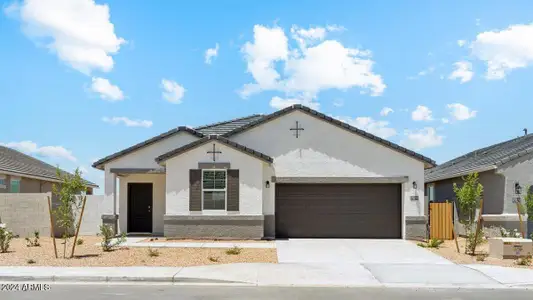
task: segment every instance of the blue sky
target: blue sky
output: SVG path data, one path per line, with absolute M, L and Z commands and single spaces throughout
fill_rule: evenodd
M 29 0 L 3 2 L 0 23 L 0 100 L 2 108 L 0 143 L 14 147 L 70 171 L 79 166 L 83 168 L 87 178 L 102 185 L 102 172 L 89 167 L 93 161 L 180 125 L 196 126 L 255 113 L 269 113 L 292 103 L 302 103 L 443 162 L 474 149 L 521 135 L 524 127 L 531 127 L 533 56 L 533 3 L 529 1 L 398 1 L 371 3 L 354 1 L 272 1 L 256 3 L 260 1 L 159 1 L 149 4 L 145 1 Z

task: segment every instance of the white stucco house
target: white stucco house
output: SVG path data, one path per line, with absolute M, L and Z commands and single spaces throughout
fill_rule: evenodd
M 435 165 L 433 160 L 301 105 L 295 105 L 268 115 L 255 115 L 195 128 L 179 127 L 97 161 L 92 166 L 105 172 L 105 198 L 114 204 L 114 214 L 102 216 L 104 223 L 118 225 L 119 232 L 144 233 L 174 237 L 199 238 L 284 238 L 288 237 L 389 238 L 409 238 L 425 236 L 424 170 Z

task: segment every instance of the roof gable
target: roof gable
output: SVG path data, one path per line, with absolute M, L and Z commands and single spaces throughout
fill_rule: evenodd
M 424 162 L 427 167 L 435 166 L 435 161 L 429 158 L 391 142 L 383 139 L 374 135 L 331 117 L 302 105 L 297 104 L 275 112 L 262 118 L 249 123 L 222 135 L 227 138 L 246 131 L 261 125 L 285 115 L 296 110 L 298 110 L 323 121 L 358 135 L 396 151 L 418 160 Z
M 497 168 L 504 164 L 529 154 L 533 152 L 533 134 L 528 135 L 516 138 L 472 151 L 464 155 L 458 157 L 426 171 L 425 176 L 426 182 L 431 182 L 451 178 L 462 176 L 472 172 L 482 172 L 488 170 Z
M 184 126 L 180 126 L 164 133 L 132 146 L 120 151 L 105 157 L 93 163 L 92 167 L 99 169 L 103 169 L 103 165 L 111 161 L 124 156 L 138 150 L 158 142 L 181 132 L 185 132 L 203 139 L 204 135 L 203 134 L 193 129 Z
M 271 157 L 253 149 L 246 147 L 235 142 L 227 139 L 218 135 L 211 135 L 201 139 L 166 153 L 156 158 L 156 163 L 162 163 L 167 160 L 171 158 L 179 155 L 194 149 L 210 142 L 216 141 L 221 143 L 234 149 L 244 153 L 252 156 L 258 159 L 271 163 L 273 160 Z

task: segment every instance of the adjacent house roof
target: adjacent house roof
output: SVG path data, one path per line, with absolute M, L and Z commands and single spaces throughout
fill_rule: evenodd
M 228 137 L 243 132 L 267 122 L 289 113 L 295 110 L 299 110 L 317 118 L 321 119 L 329 123 L 337 126 L 374 141 L 392 149 L 412 157 L 418 160 L 423 161 L 426 165 L 431 167 L 436 165 L 435 161 L 429 158 L 391 142 L 359 129 L 348 124 L 328 116 L 303 105 L 296 104 L 268 115 L 239 127 L 222 135 Z
M 194 128 L 196 130 L 205 135 L 221 135 L 236 129 L 247 124 L 259 120 L 265 116 L 261 114 L 254 114 L 249 116 L 243 117 L 221 122 L 215 123 Z
M 164 133 L 132 146 L 120 151 L 105 157 L 93 163 L 92 167 L 99 169 L 103 169 L 103 165 L 108 162 L 112 160 L 120 157 L 147 146 L 157 142 L 161 140 L 176 134 L 180 132 L 187 132 L 194 135 L 199 136 L 197 137 L 201 138 L 205 136 L 203 134 L 193 129 L 184 126 L 180 126 Z
M 271 157 L 260 152 L 247 147 L 237 143 L 229 140 L 219 135 L 211 135 L 201 139 L 188 144 L 166 153 L 156 158 L 156 162 L 160 163 L 165 161 L 171 158 L 186 152 L 200 146 L 210 142 L 215 141 L 222 143 L 237 150 L 267 162 L 271 163 L 273 160 Z
M 28 177 L 48 181 L 60 181 L 61 179 L 57 176 L 56 171 L 57 168 L 40 160 L 8 147 L 0 146 L 0 173 L 4 172 L 7 173 L 23 177 Z M 95 183 L 85 180 L 85 184 L 91 187 L 99 187 Z M 62 170 L 59 170 L 65 174 L 71 174 Z
M 426 170 L 425 175 L 425 181 L 430 182 L 462 176 L 472 172 L 481 172 L 494 169 L 508 162 L 528 154 L 533 153 L 533 134 L 529 134 L 521 137 L 516 138 L 500 143 L 479 149 L 473 151 L 430 169 Z

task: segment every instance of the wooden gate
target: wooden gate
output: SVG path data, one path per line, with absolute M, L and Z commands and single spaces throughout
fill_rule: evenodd
M 449 240 L 453 239 L 453 203 L 430 203 L 430 237 L 443 240 Z

